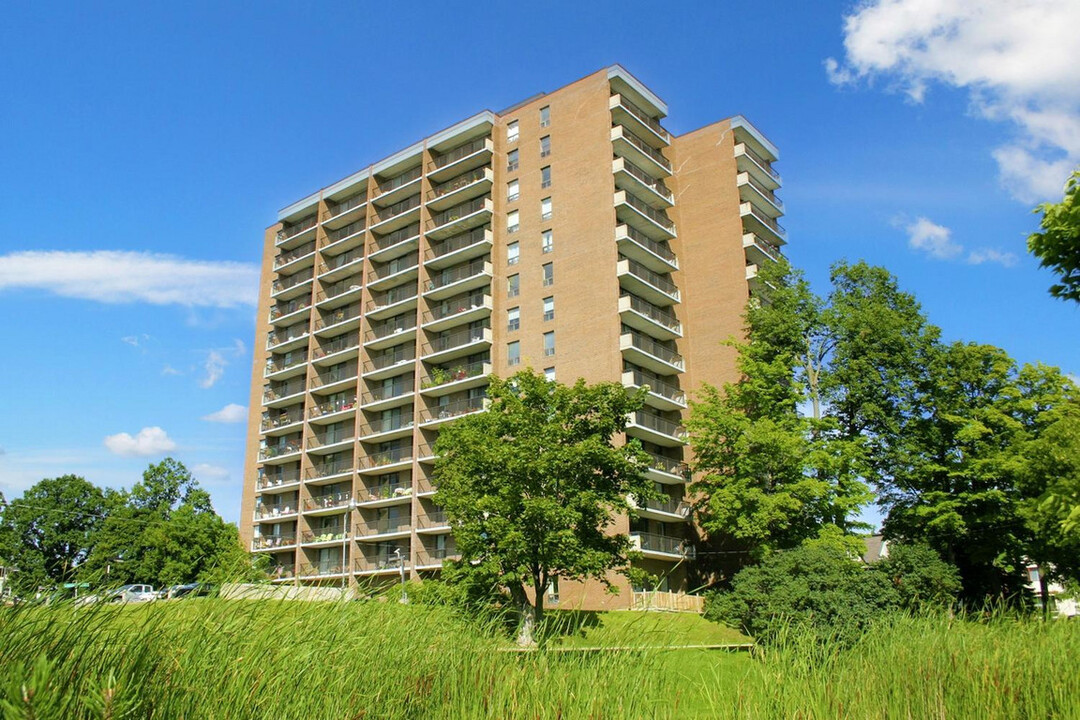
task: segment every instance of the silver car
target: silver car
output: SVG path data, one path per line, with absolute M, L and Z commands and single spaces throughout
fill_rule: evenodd
M 148 602 L 157 599 L 157 594 L 152 586 L 144 584 L 129 584 L 119 588 L 113 592 L 112 599 L 117 602 L 131 603 L 134 602 Z

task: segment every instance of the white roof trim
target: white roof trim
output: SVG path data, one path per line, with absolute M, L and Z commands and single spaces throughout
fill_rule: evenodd
M 321 197 L 323 191 L 318 191 L 282 209 L 278 213 L 278 221 L 280 222 L 290 216 L 317 204 Z
M 368 179 L 370 175 L 369 170 L 365 168 L 327 187 L 320 193 L 324 196 L 331 195 Z M 364 189 L 366 190 L 366 184 Z
M 421 154 L 424 142 L 420 141 L 378 162 L 371 167 L 371 174 L 377 174 L 383 170 L 396 164 L 412 156 Z
M 614 77 L 618 77 L 629 85 L 657 108 L 661 110 L 664 116 L 668 116 L 668 105 L 638 80 L 619 64 L 615 64 L 607 68 L 607 76 L 609 80 Z
M 744 129 L 751 135 L 778 160 L 780 159 L 780 153 L 779 149 L 742 115 L 738 115 L 731 118 L 730 127 L 733 129 L 740 127 Z
M 427 146 L 435 145 L 454 136 L 472 128 L 486 123 L 495 124 L 495 115 L 490 111 L 485 110 L 450 127 L 438 133 L 427 138 L 425 142 Z

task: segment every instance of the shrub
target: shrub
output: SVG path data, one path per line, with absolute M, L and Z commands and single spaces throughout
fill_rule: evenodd
M 951 605 L 962 588 L 957 568 L 943 561 L 938 553 L 925 544 L 910 544 L 890 544 L 887 556 L 869 568 L 874 573 L 882 575 L 898 594 L 901 607 L 907 610 L 921 612 L 931 608 Z

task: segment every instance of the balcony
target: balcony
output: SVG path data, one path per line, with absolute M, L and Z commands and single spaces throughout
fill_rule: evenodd
M 420 516 L 417 523 L 417 532 L 434 534 L 443 533 L 448 533 L 450 530 L 450 524 L 445 512 L 441 510 L 428 512 Z
M 391 553 L 365 553 L 363 559 L 357 560 L 354 569 L 356 576 L 368 576 L 381 574 L 400 573 L 403 567 L 407 571 L 411 562 L 411 552 L 406 549 L 399 554 Z
M 297 271 L 314 265 L 315 241 L 313 239 L 293 249 L 281 252 L 274 258 L 273 267 L 274 271 L 279 272 L 293 273 Z
M 270 444 L 260 449 L 258 455 L 258 461 L 269 464 L 276 464 L 285 462 L 296 457 L 301 452 L 301 447 L 299 439 L 274 444 Z
M 384 262 L 417 250 L 419 246 L 420 225 L 418 221 L 380 237 L 373 239 L 369 249 L 368 258 L 373 262 Z
M 409 467 L 413 459 L 411 443 L 391 449 L 361 456 L 358 471 L 365 474 L 382 474 Z
M 493 267 L 490 261 L 483 259 L 476 259 L 467 264 L 444 269 L 429 279 L 425 286 L 424 298 L 434 301 L 490 286 L 493 274 Z
M 629 422 L 626 430 L 627 434 L 661 446 L 671 447 L 685 445 L 686 432 L 682 425 L 665 419 L 652 413 L 644 411 L 636 411 L 630 415 Z
M 358 301 L 351 305 L 334 309 L 322 314 L 314 323 L 314 335 L 324 337 L 339 335 L 345 332 L 358 329 L 360 325 L 360 303 Z
M 304 377 L 298 377 L 282 383 L 272 383 L 264 389 L 263 405 L 267 407 L 282 407 L 302 400 L 306 389 L 306 385 Z
M 428 550 L 426 549 L 420 556 L 415 570 L 436 570 L 441 569 L 444 560 L 454 558 L 459 558 L 460 556 L 454 547 L 448 547 L 444 548 L 435 548 Z
M 254 520 L 259 521 L 265 521 L 269 520 L 274 521 L 295 517 L 297 514 L 297 506 L 294 500 L 289 502 L 283 502 L 266 504 L 262 503 L 257 503 L 254 511 Z
M 370 271 L 367 277 L 367 284 L 370 290 L 375 291 L 401 284 L 415 281 L 418 275 L 419 253 L 415 253 L 399 257 Z
M 433 332 L 442 331 L 461 325 L 481 320 L 490 316 L 493 308 L 493 300 L 491 295 L 486 292 L 481 294 L 473 292 L 467 293 L 443 300 L 422 315 L 422 326 L 425 330 Z
M 327 209 L 321 214 L 321 220 L 325 227 L 340 227 L 344 224 L 348 224 L 365 214 L 367 207 L 367 199 L 366 190 L 338 202 L 327 200 Z
M 489 376 L 493 371 L 493 364 L 487 360 L 447 367 L 434 367 L 421 384 L 421 394 L 428 397 L 437 397 L 487 385 Z
M 760 266 L 753 263 L 747 262 L 745 269 L 745 275 L 749 290 L 753 295 L 762 292 L 766 286 L 775 290 L 775 285 L 764 280 L 760 276 Z
M 294 488 L 300 483 L 300 474 L 298 468 L 286 470 L 279 467 L 265 469 L 261 469 L 256 481 L 256 492 L 264 494 L 284 492 Z
M 430 270 L 436 270 L 455 265 L 490 254 L 493 242 L 493 235 L 489 226 L 482 226 L 433 244 L 424 253 L 424 264 Z
M 488 328 L 463 328 L 435 338 L 422 346 L 421 355 L 424 361 L 434 364 L 441 364 L 485 350 L 490 349 L 493 339 L 492 329 Z
M 490 223 L 494 208 L 494 204 L 490 197 L 480 197 L 460 204 L 433 215 L 427 222 L 425 235 L 432 240 L 441 240 L 464 232 L 470 229 Z
M 382 379 L 399 374 L 403 368 L 415 363 L 415 344 L 411 342 L 401 345 L 393 351 L 378 355 L 365 362 L 363 368 L 364 379 L 368 381 Z
M 423 463 L 432 464 L 437 460 L 438 456 L 434 451 L 434 445 L 429 443 L 424 443 L 419 446 L 417 450 L 417 456 L 418 462 Z M 420 483 L 417 493 L 418 497 L 430 496 L 435 494 L 436 490 L 428 481 L 425 480 Z
M 685 393 L 675 384 L 656 376 L 652 376 L 639 370 L 631 370 L 622 372 L 622 383 L 625 387 L 637 389 L 643 387 L 648 387 L 647 405 L 666 411 L 686 409 L 687 405 Z
M 654 272 L 644 265 L 632 259 L 620 259 L 617 265 L 617 275 L 622 288 L 658 306 L 669 306 L 680 301 L 681 296 L 678 288 L 669 278 L 661 274 Z
M 382 234 L 390 233 L 417 221 L 420 215 L 421 198 L 419 192 L 417 194 L 392 204 L 379 210 L 372 220 L 371 231 Z
M 374 197 L 378 205 L 389 205 L 415 194 L 419 191 L 422 167 L 418 165 L 400 174 L 382 182 L 378 183 Z
M 272 356 L 267 359 L 264 371 L 264 379 L 283 380 L 303 373 L 307 362 L 307 356 L 306 351 L 279 356 Z
M 407 515 L 403 517 L 386 518 L 365 522 L 356 523 L 356 530 L 357 540 L 361 542 L 379 541 L 392 539 L 407 536 L 411 533 L 411 518 Z
M 264 414 L 260 424 L 260 429 L 263 434 L 272 435 L 286 434 L 290 428 L 295 431 L 295 425 L 303 422 L 304 416 L 302 409 L 298 406 L 289 410 Z
M 427 193 L 427 206 L 431 212 L 437 212 L 445 210 L 453 206 L 489 193 L 494 181 L 494 171 L 489 167 L 481 167 L 467 172 L 451 179 L 433 186 Z
M 329 309 L 342 306 L 358 300 L 361 296 L 362 290 L 360 279 L 358 275 L 354 275 L 330 284 L 323 283 L 323 287 L 316 295 L 316 306 L 321 309 Z
M 316 515 L 323 514 L 334 514 L 348 508 L 352 499 L 352 494 L 349 490 L 339 492 L 313 496 L 305 499 L 303 502 L 303 510 L 304 514 Z
M 490 165 L 494 150 L 494 143 L 490 137 L 484 136 L 465 143 L 444 153 L 434 154 L 432 159 L 428 164 L 428 171 L 429 181 L 434 184 L 443 182 L 455 176 L 486 165 Z
M 340 363 L 358 356 L 360 343 L 358 334 L 350 333 L 323 343 L 311 350 L 312 363 L 317 366 L 328 366 Z
M 357 503 L 358 507 L 369 508 L 385 507 L 395 505 L 410 504 L 412 499 L 412 486 L 405 484 L 392 484 L 390 485 L 380 485 L 370 489 L 364 489 Z
M 676 230 L 674 224 L 663 211 L 654 208 L 638 198 L 624 190 L 617 190 L 614 196 L 614 202 L 618 222 L 627 224 L 646 236 L 656 240 L 668 240 L 676 237 Z
M 325 253 L 331 251 L 339 253 L 363 246 L 364 233 L 366 229 L 366 219 L 362 218 L 340 228 L 328 231 L 325 238 L 321 242 L 321 250 Z
M 771 262 L 779 262 L 784 259 L 783 253 L 778 246 L 774 245 L 751 233 L 743 234 L 743 244 L 745 256 L 748 262 L 759 266 Z
M 295 564 L 290 562 L 278 563 L 273 566 L 270 571 L 271 577 L 271 582 L 281 582 L 293 580 L 296 576 L 296 571 Z
M 374 295 L 367 304 L 365 314 L 369 320 L 381 320 L 390 316 L 409 311 L 415 310 L 417 302 L 418 292 L 416 285 L 402 285 Z
M 625 158 L 614 158 L 612 166 L 616 188 L 626 190 L 640 198 L 651 207 L 661 210 L 674 206 L 674 197 L 663 181 L 651 177 L 648 173 Z
M 278 353 L 284 353 L 306 347 L 309 334 L 309 325 L 306 321 L 288 327 L 268 332 L 266 350 Z
M 635 260 L 655 272 L 662 273 L 674 271 L 679 269 L 677 257 L 671 250 L 666 241 L 658 241 L 625 224 L 621 224 L 616 227 L 615 237 L 619 253 L 627 258 Z
M 271 297 L 277 301 L 284 301 L 299 297 L 306 294 L 310 294 L 314 276 L 313 270 L 309 268 L 292 275 L 274 280 L 271 287 Z
M 310 388 L 312 392 L 317 392 L 322 395 L 327 395 L 338 392 L 344 389 L 355 388 L 358 380 L 358 368 L 357 363 L 351 363 L 343 367 L 333 367 L 328 370 L 323 370 L 312 377 L 310 381 Z
M 415 313 L 412 312 L 397 316 L 369 328 L 364 334 L 364 345 L 368 351 L 379 350 L 411 340 L 415 339 L 416 320 Z
M 422 410 L 420 414 L 420 425 L 426 429 L 434 428 L 463 416 L 481 412 L 487 409 L 488 401 L 487 397 L 479 396 L 459 400 Z
M 276 232 L 275 246 L 279 248 L 288 249 L 295 247 L 299 245 L 306 240 L 314 238 L 317 224 L 317 218 L 314 214 L 297 222 L 285 226 Z
M 768 188 L 774 190 L 780 187 L 781 181 L 779 173 L 773 169 L 771 163 L 744 143 L 739 143 L 734 146 L 734 154 L 738 171 L 742 173 L 752 173 L 757 180 Z
M 313 425 L 324 425 L 354 416 L 357 404 L 354 392 L 351 397 L 341 398 L 326 401 L 315 404 L 309 408 L 308 415 L 309 419 Z M 355 387 L 355 374 L 351 385 Z
M 671 340 L 682 336 L 681 324 L 674 314 L 634 295 L 624 295 L 619 298 L 618 310 L 621 320 L 624 324 L 643 332 L 655 338 L 663 340 Z
M 644 473 L 647 478 L 655 482 L 666 484 L 683 484 L 689 481 L 690 475 L 689 467 L 680 459 L 670 457 L 647 451 L 643 451 L 650 457 L 649 464 Z
M 308 318 L 308 312 L 312 303 L 311 296 L 297 298 L 284 303 L 276 304 L 270 308 L 268 316 L 269 322 L 275 326 L 286 326 Z
M 314 485 L 334 483 L 347 479 L 352 475 L 354 467 L 351 458 L 337 460 L 333 462 L 314 463 L 306 472 L 306 477 L 308 485 Z
M 634 497 L 628 498 L 635 509 L 635 514 L 640 517 L 669 522 L 685 520 L 690 516 L 690 505 L 683 500 L 665 495 L 662 499 L 651 499 L 641 502 L 636 501 Z
M 298 578 L 305 580 L 315 580 L 327 578 L 336 579 L 341 578 L 347 574 L 347 568 L 340 563 L 324 562 L 311 564 L 305 563 L 300 566 L 298 570 Z
M 374 412 L 410 404 L 414 396 L 414 377 L 410 374 L 403 377 L 402 381 L 393 383 L 389 385 L 381 385 L 370 391 L 364 393 L 361 398 L 361 405 L 365 411 Z
M 411 437 L 414 424 L 413 408 L 409 406 L 393 417 L 385 419 L 381 418 L 373 421 L 361 427 L 360 435 L 364 443 L 380 443 L 402 438 Z
M 324 283 L 332 283 L 359 271 L 362 267 L 364 257 L 363 248 L 358 246 L 351 249 L 339 255 L 328 257 L 319 265 L 319 279 Z
M 672 175 L 670 162 L 659 150 L 651 146 L 624 126 L 618 125 L 611 128 L 610 137 L 615 155 L 629 160 L 639 167 L 645 169 L 650 176 L 663 178 Z
M 669 133 L 660 124 L 659 120 L 653 117 L 650 113 L 633 103 L 623 95 L 616 93 L 609 98 L 609 106 L 614 124 L 627 126 L 640 138 L 657 148 L 669 145 L 670 141 Z
M 786 230 L 773 218 L 769 217 L 750 202 L 742 202 L 739 207 L 740 213 L 743 223 L 744 233 L 752 233 L 776 245 L 784 244 L 787 240 Z
M 251 549 L 254 552 L 258 551 L 277 550 L 296 547 L 296 535 L 292 534 L 282 535 L 277 535 L 257 536 L 253 538 Z
M 766 216 L 774 218 L 778 217 L 784 213 L 784 204 L 773 192 L 748 173 L 739 173 L 736 178 L 736 182 L 741 202 L 753 202 Z
M 326 430 L 308 436 L 306 444 L 308 455 L 324 455 L 351 447 L 356 438 L 355 427 L 348 427 L 341 429 L 331 427 Z M 350 421 L 347 425 L 354 425 Z
M 301 532 L 301 543 L 306 546 L 326 546 L 334 544 L 340 544 L 348 538 L 346 530 L 339 524 L 338 524 Z M 337 567 L 335 564 L 331 567 Z
M 683 372 L 685 368 L 683 357 L 674 350 L 655 340 L 637 331 L 632 331 L 620 335 L 620 349 L 624 358 L 641 367 L 646 368 L 660 375 L 670 375 Z
M 629 537 L 632 545 L 635 549 L 640 550 L 643 557 L 648 558 L 672 560 L 681 560 L 695 557 L 694 548 L 681 538 L 672 537 L 640 532 L 632 532 Z

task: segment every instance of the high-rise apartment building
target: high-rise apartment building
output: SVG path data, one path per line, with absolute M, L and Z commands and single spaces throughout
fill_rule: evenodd
M 655 461 L 648 473 L 666 495 L 618 521 L 614 531 L 630 533 L 649 572 L 666 577 L 666 590 L 683 590 L 690 556 L 683 427 L 688 392 L 704 382 L 719 384 L 735 378 L 734 353 L 721 342 L 742 332 L 741 316 L 761 264 L 777 257 L 783 242 L 775 147 L 742 117 L 729 118 L 674 138 L 663 128 L 666 104 L 618 65 L 498 113 L 484 111 L 282 209 L 265 238 L 242 513 L 242 534 L 255 552 L 270 554 L 279 579 L 306 583 L 379 582 L 434 573 L 455 550 L 449 526 L 432 500 L 433 444 L 442 426 L 470 413 L 484 412 L 487 377 L 530 367 L 560 381 L 620 381 L 628 387 L 649 386 L 647 407 L 632 418 L 627 434 L 639 439 Z M 561 588 L 561 602 L 591 608 L 626 606 L 632 593 L 608 596 L 588 585 Z

